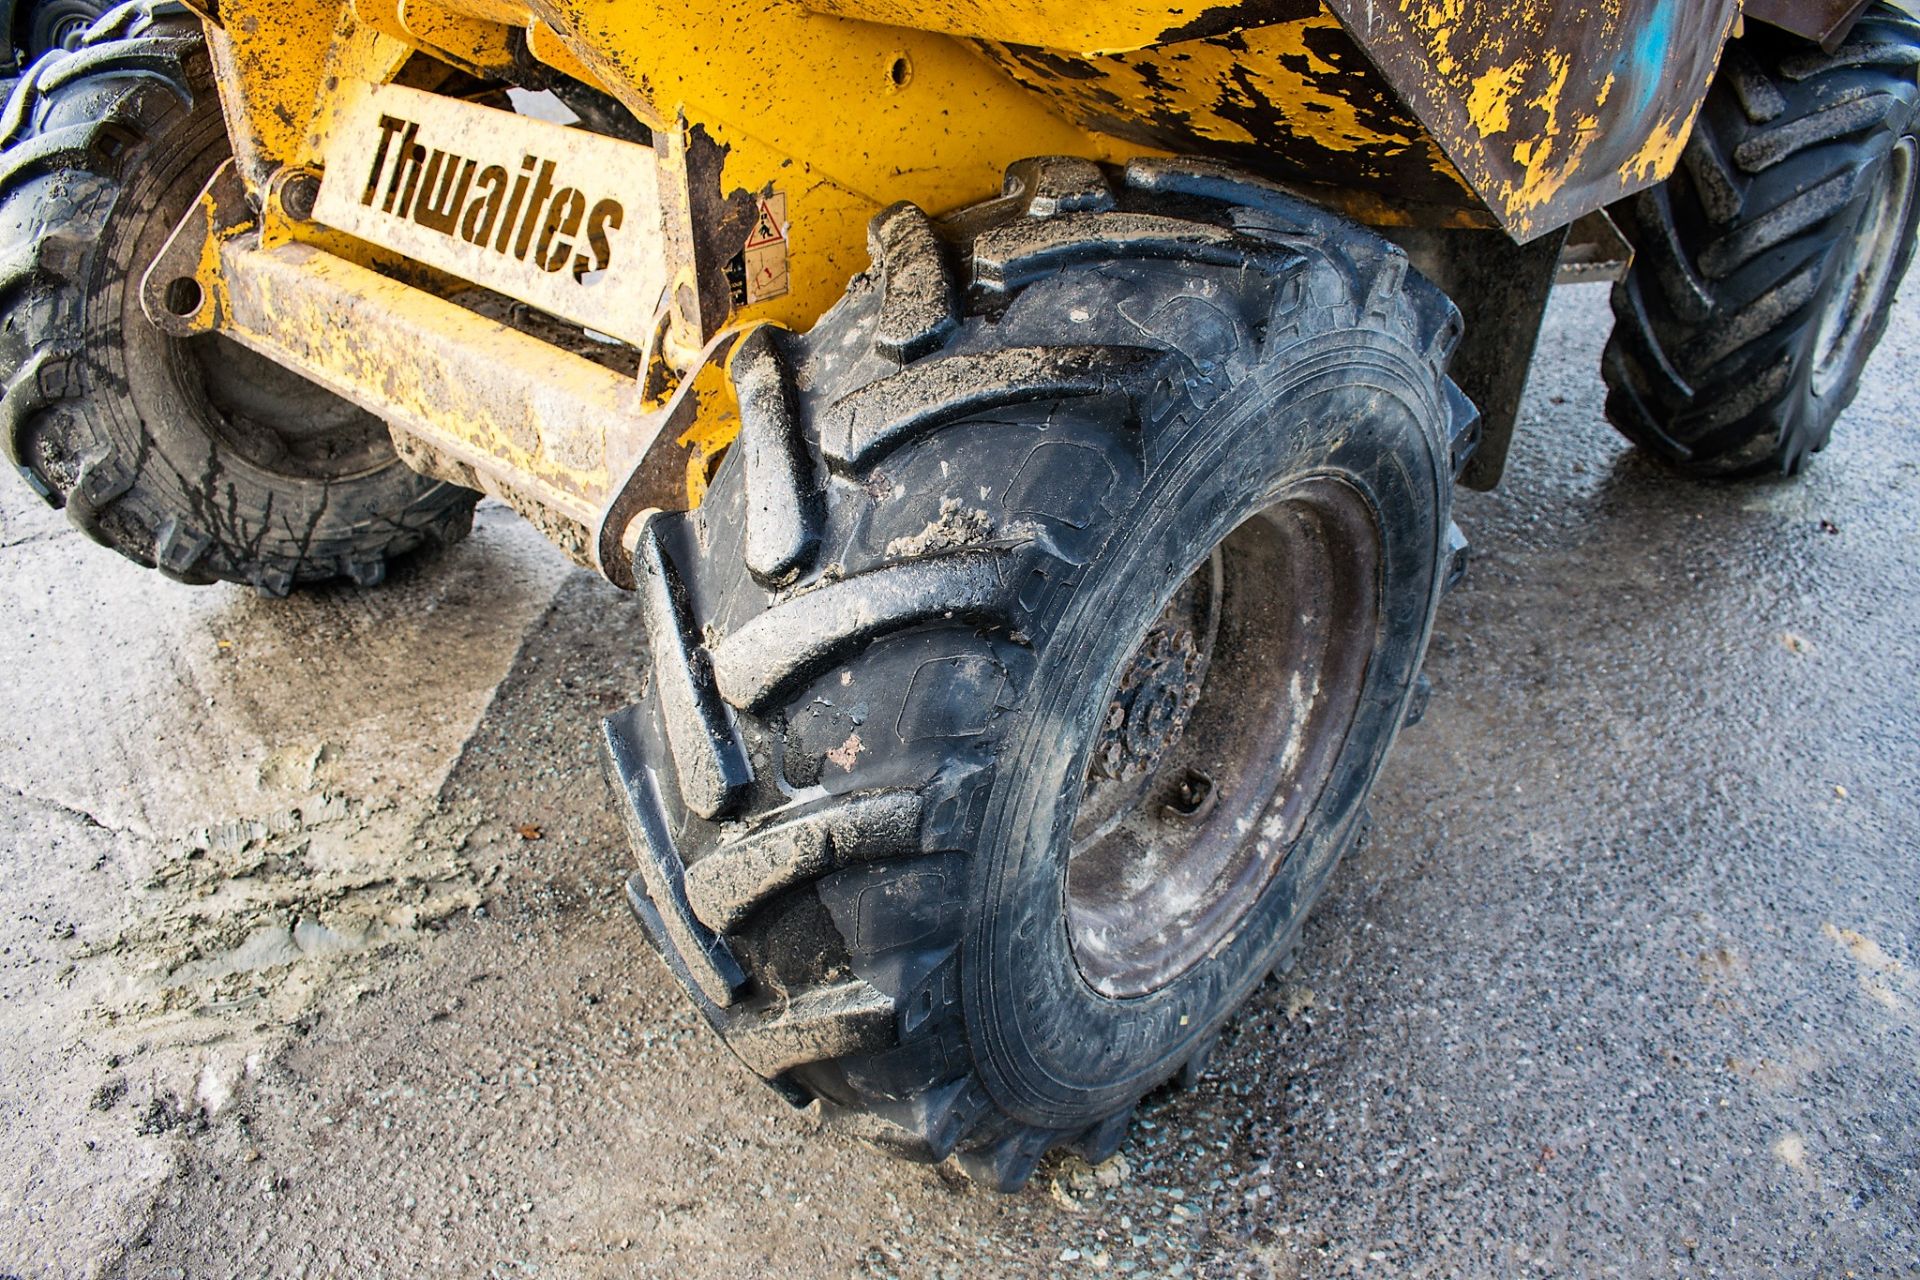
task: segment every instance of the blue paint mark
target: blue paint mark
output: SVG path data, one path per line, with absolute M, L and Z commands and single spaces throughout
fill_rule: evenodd
M 1673 44 L 1675 0 L 1655 0 L 1651 11 L 1646 15 L 1632 41 L 1616 64 L 1616 71 L 1634 85 L 1631 117 L 1637 119 L 1645 115 L 1654 103 Z

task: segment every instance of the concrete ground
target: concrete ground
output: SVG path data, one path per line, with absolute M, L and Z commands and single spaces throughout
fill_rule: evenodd
M 1330 1275 L 1911 1276 L 1920 1268 L 1920 454 L 1911 371 L 1920 365 L 1920 306 L 1905 304 L 1835 445 L 1797 482 L 1704 487 L 1676 480 L 1631 455 L 1604 424 L 1596 368 L 1609 317 L 1602 286 L 1557 296 L 1506 489 L 1459 503 L 1477 552 L 1469 583 L 1446 603 L 1428 667 L 1437 689 L 1426 723 L 1404 735 L 1378 791 L 1372 832 L 1337 874 L 1295 973 L 1256 995 L 1197 1088 L 1152 1099 L 1116 1162 L 1050 1161 L 1023 1194 L 1003 1198 L 810 1129 L 714 1042 L 645 945 L 616 892 L 629 856 L 588 747 L 593 718 L 631 698 L 646 666 L 634 606 L 490 507 L 469 543 L 373 592 L 341 588 L 273 603 L 236 588 L 182 589 L 93 547 L 16 484 L 0 495 L 0 1035 L 0 1275 L 36 1276 L 731 1276 Z

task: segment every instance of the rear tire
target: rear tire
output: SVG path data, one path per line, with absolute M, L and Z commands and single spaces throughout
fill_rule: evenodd
M 78 51 L 42 58 L 16 85 L 0 125 L 0 427 L 9 458 L 36 489 L 93 539 L 183 582 L 243 581 L 268 594 L 340 576 L 371 585 L 397 555 L 455 541 L 469 529 L 477 493 L 420 476 L 400 462 L 382 421 L 216 334 L 177 340 L 154 328 L 141 309 L 137 289 L 146 267 L 227 152 L 227 138 L 198 23 L 179 7 L 129 4 L 89 31 Z
M 1852 400 L 1913 251 L 1920 163 L 1916 118 L 1920 23 L 1888 5 L 1870 8 L 1841 48 L 1829 55 L 1810 42 L 1764 26 L 1730 44 L 1675 175 L 1613 208 L 1614 218 L 1635 249 L 1635 265 L 1613 293 L 1616 325 L 1605 356 L 1609 417 L 1629 440 L 1676 467 L 1704 477 L 1794 472 L 1829 440 L 1835 420 Z
M 654 943 L 735 1053 L 798 1104 L 817 1099 L 829 1120 L 911 1159 L 958 1159 L 972 1177 L 1011 1190 L 1058 1144 L 1104 1160 L 1141 1095 L 1203 1060 L 1223 1021 L 1280 961 L 1359 822 L 1368 790 L 1408 707 L 1435 606 L 1463 562 L 1449 490 L 1474 441 L 1477 416 L 1443 373 L 1461 329 L 1456 310 L 1381 238 L 1257 183 L 1182 162 L 1136 162 L 1120 179 L 1082 160 L 1017 165 L 1002 198 L 935 224 L 908 204 L 883 212 L 871 232 L 875 268 L 805 337 L 762 328 L 731 359 L 744 428 L 697 512 L 649 517 L 635 564 L 654 662 L 648 697 L 606 724 L 607 757 L 643 861 L 629 894 Z

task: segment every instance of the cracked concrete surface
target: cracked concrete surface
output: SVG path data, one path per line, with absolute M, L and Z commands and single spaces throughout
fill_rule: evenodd
M 520 645 L 565 575 L 556 555 L 503 510 L 485 513 L 470 543 L 432 565 L 403 572 L 392 593 L 333 590 L 304 595 L 284 609 L 235 589 L 187 590 L 94 547 L 20 485 L 7 486 L 0 505 L 0 647 L 8 656 L 0 771 L 3 1024 L 0 1051 L 0 1140 L 13 1155 L 0 1170 L 0 1242 L 0 1268 L 78 1276 L 112 1258 L 149 1210 L 156 1186 L 177 1166 L 176 1132 L 201 1131 L 328 986 L 327 962 L 362 950 L 392 954 L 436 923 L 479 904 L 487 880 L 436 794 Z
M 628 856 L 591 756 L 592 720 L 632 698 L 646 664 L 632 601 L 565 564 L 513 516 L 489 506 L 470 543 L 371 592 L 343 588 L 271 603 L 234 588 L 179 588 L 89 545 L 17 484 L 0 490 L 0 641 L 9 657 L 0 748 L 0 1273 L 25 1276 L 1348 1275 L 1910 1275 L 1920 1268 L 1920 629 L 1920 457 L 1912 411 L 1920 310 L 1905 304 L 1836 443 L 1800 481 L 1708 487 L 1675 480 L 1630 454 L 1603 424 L 1596 362 L 1608 321 L 1603 287 L 1556 297 L 1506 489 L 1459 502 L 1476 554 L 1467 585 L 1445 604 L 1428 669 L 1437 687 L 1426 722 L 1403 736 L 1376 795 L 1374 827 L 1337 874 L 1294 973 L 1254 997 L 1196 1088 L 1151 1099 L 1116 1163 L 1049 1162 L 1022 1195 L 1000 1198 L 810 1129 L 716 1045 L 642 941 L 616 893 Z

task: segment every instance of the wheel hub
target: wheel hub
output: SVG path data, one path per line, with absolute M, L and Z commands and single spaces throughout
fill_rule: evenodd
M 1344 482 L 1317 478 L 1301 483 L 1273 506 L 1235 529 L 1191 571 L 1118 667 L 1085 771 L 1068 859 L 1064 905 L 1076 962 L 1089 985 L 1115 999 L 1146 994 L 1176 979 L 1228 936 L 1268 886 L 1316 806 L 1355 716 L 1379 628 L 1379 536 L 1368 505 Z
M 1204 681 L 1211 635 L 1203 632 L 1213 603 L 1197 578 L 1190 578 L 1152 627 L 1127 666 L 1108 711 L 1089 771 L 1091 779 L 1131 783 L 1155 771 L 1167 749 L 1183 734 Z

